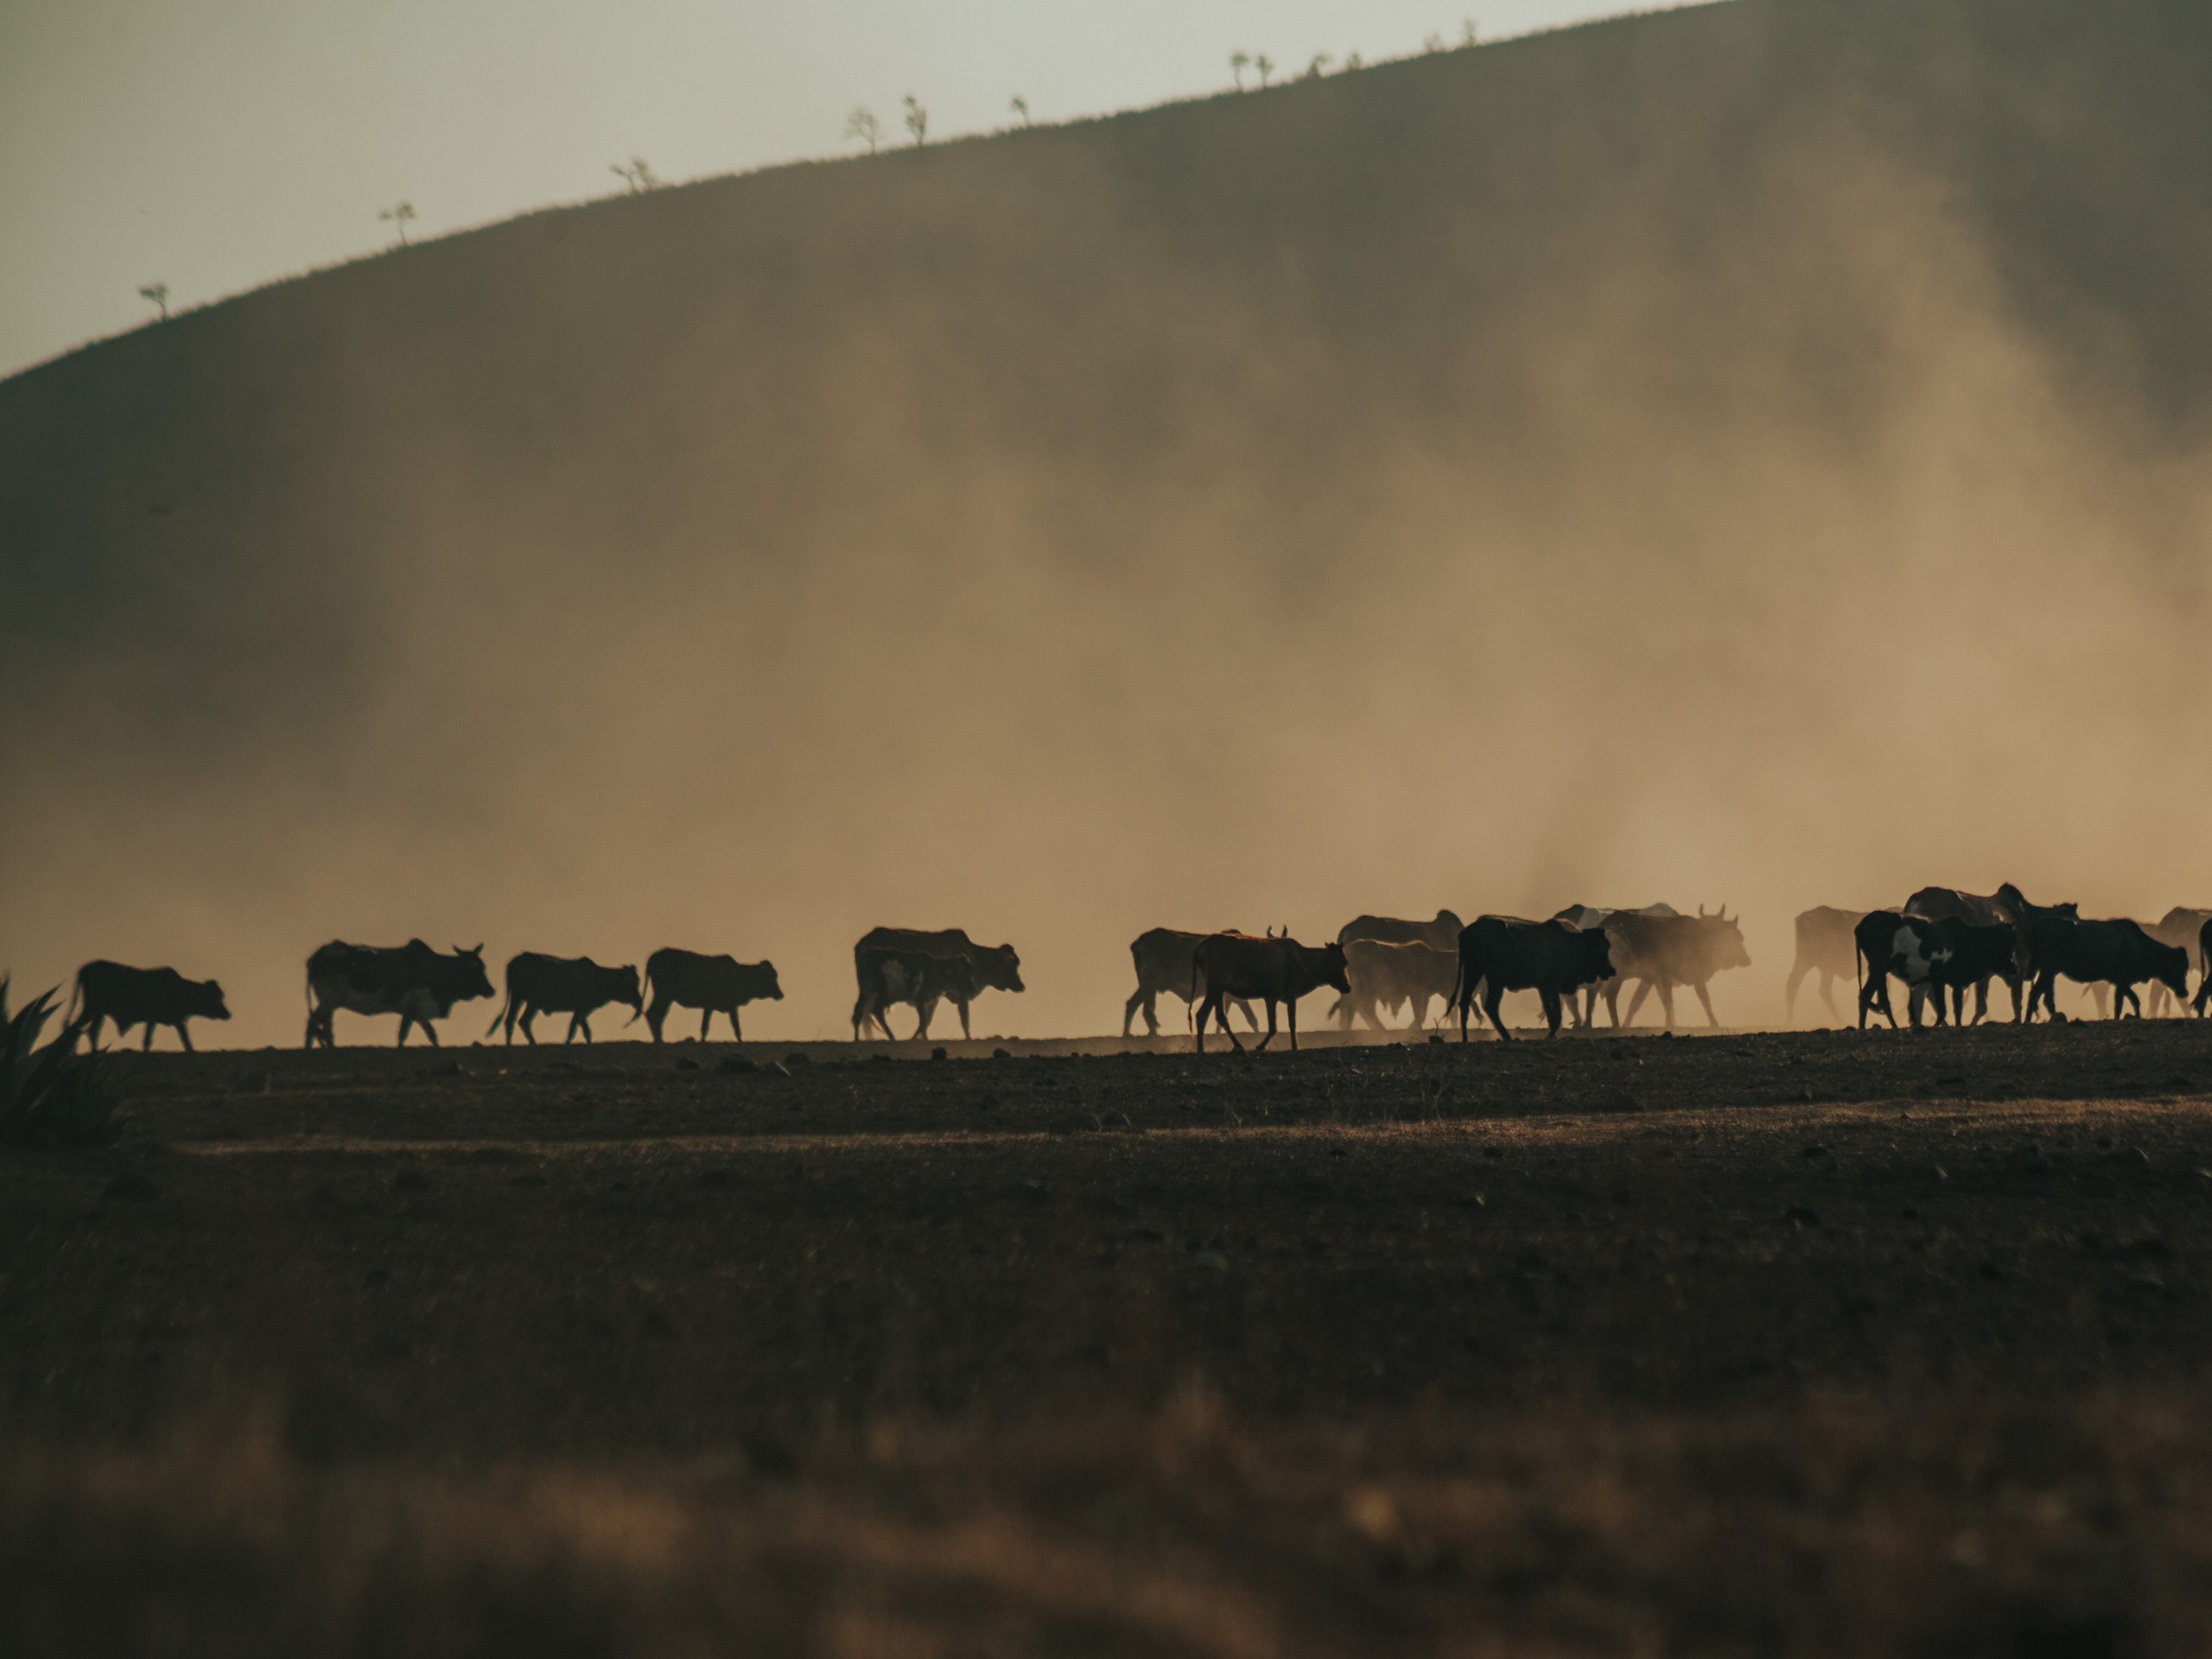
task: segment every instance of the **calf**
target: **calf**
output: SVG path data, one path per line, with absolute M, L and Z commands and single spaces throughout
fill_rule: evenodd
M 534 1020 L 539 1013 L 569 1014 L 571 1020 L 563 1041 L 570 1042 L 581 1029 L 587 1044 L 592 1040 L 589 1015 L 611 1002 L 632 1006 L 633 1022 L 642 1010 L 642 995 L 636 966 L 602 967 L 589 958 L 564 959 L 528 951 L 512 957 L 505 967 L 506 1003 L 486 1031 L 487 1037 L 505 1022 L 505 1042 L 510 1046 L 518 1020 L 530 1046 L 535 1046 Z
M 2068 918 L 2047 918 L 2037 928 L 2033 950 L 2036 978 L 2027 1007 L 2031 1016 L 2038 1004 L 2055 1016 L 2054 982 L 2061 976 L 2085 983 L 2101 982 L 2113 986 L 2113 1019 L 2124 1018 L 2127 1005 L 2133 1002 L 2139 1018 L 2143 1007 L 2135 987 L 2147 979 L 2164 984 L 2177 1001 L 2186 997 L 2190 954 L 2185 949 L 2159 943 L 2130 918 L 2079 920 Z
M 1501 1039 L 1511 1040 L 1498 1011 L 1504 992 L 1533 988 L 1538 993 L 1551 1038 L 1558 1035 L 1563 1017 L 1562 997 L 1571 997 L 1584 986 L 1601 983 L 1614 976 L 1607 925 L 1586 931 L 1560 917 L 1541 923 L 1498 916 L 1482 916 L 1461 931 L 1458 969 L 1450 1006 L 1457 1008 L 1462 1044 L 1467 1041 L 1468 1016 L 1480 985 L 1484 1011 Z
M 897 1040 L 884 1015 L 890 1006 L 903 1003 L 914 1007 L 919 1018 L 914 1040 L 925 1039 L 939 1001 L 950 998 L 958 1009 L 963 1038 L 970 1038 L 969 1004 L 984 987 L 973 962 L 964 956 L 937 956 L 925 951 L 874 946 L 856 950 L 855 963 L 861 989 L 852 1016 L 855 1041 L 860 1040 L 871 1022 L 888 1040 Z
M 1363 1016 L 1371 1028 L 1382 1031 L 1382 1011 L 1395 1012 L 1401 1005 L 1410 1005 L 1412 1030 L 1426 1025 L 1431 997 L 1451 998 L 1459 963 L 1457 949 L 1444 950 L 1420 942 L 1390 943 L 1371 939 L 1357 939 L 1344 944 L 1350 990 L 1346 1001 L 1351 1020 Z
M 702 1010 L 699 1041 L 706 1041 L 713 1016 L 718 1012 L 727 1015 L 734 1040 L 743 1041 L 738 1012 L 741 1006 L 756 1000 L 783 1000 L 777 973 L 773 963 L 741 963 L 728 954 L 709 956 L 671 947 L 655 951 L 646 962 L 644 988 L 649 999 L 644 1015 L 655 1043 L 663 1042 L 664 1020 L 672 1005 Z
M 145 969 L 98 959 L 80 967 L 65 1027 L 80 1023 L 90 1047 L 97 1052 L 104 1023 L 113 1019 L 119 1042 L 132 1025 L 144 1026 L 143 1049 L 149 1052 L 157 1026 L 172 1026 L 187 1052 L 193 1050 L 187 1023 L 194 1017 L 226 1020 L 231 1018 L 219 982 L 188 980 L 169 967 Z
M 1265 999 L 1268 1029 L 1257 1048 L 1263 1050 L 1277 1033 L 1277 1003 L 1287 1004 L 1291 1048 L 1297 1051 L 1297 1001 L 1325 985 L 1349 995 L 1345 947 L 1337 943 L 1310 948 L 1286 937 L 1255 939 L 1238 934 L 1216 934 L 1203 940 L 1194 948 L 1192 1000 L 1196 1003 L 1195 1047 L 1201 1054 L 1207 1019 L 1215 1017 L 1240 1052 L 1243 1046 L 1229 1026 L 1223 1005 L 1227 998 Z M 1204 982 L 1203 1001 L 1197 988 Z

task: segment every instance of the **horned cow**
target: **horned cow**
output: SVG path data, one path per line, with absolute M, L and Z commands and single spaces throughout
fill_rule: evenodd
M 1240 934 L 1216 934 L 1205 938 L 1193 950 L 1192 1001 L 1196 1007 L 1195 1047 L 1201 1053 L 1208 1018 L 1215 1018 L 1239 1052 L 1243 1046 L 1228 1023 L 1223 1003 L 1231 997 L 1266 1001 L 1268 1031 L 1257 1046 L 1263 1050 L 1277 1033 L 1277 1003 L 1287 1006 L 1291 1048 L 1297 1050 L 1297 1000 L 1327 985 L 1349 995 L 1344 945 L 1334 943 L 1313 948 L 1286 937 L 1255 939 Z M 1201 980 L 1205 986 L 1202 1000 L 1197 988 Z

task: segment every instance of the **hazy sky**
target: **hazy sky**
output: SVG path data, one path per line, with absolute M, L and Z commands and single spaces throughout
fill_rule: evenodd
M 932 138 L 1004 124 L 1014 93 L 1043 122 L 1207 92 L 1227 85 L 1232 50 L 1265 51 L 1290 73 L 1322 52 L 1375 59 L 1417 51 L 1432 33 L 1457 41 L 1469 16 L 1485 39 L 1625 9 L 1581 0 L 380 0 L 375 4 L 284 0 L 0 0 L 0 362 L 4 374 L 149 315 L 139 286 L 164 280 L 178 308 L 372 251 L 390 238 L 378 209 L 409 200 L 419 238 L 624 188 L 609 164 L 641 156 L 669 181 L 838 152 L 847 111 L 866 103 L 895 134 L 905 93 L 925 103 Z

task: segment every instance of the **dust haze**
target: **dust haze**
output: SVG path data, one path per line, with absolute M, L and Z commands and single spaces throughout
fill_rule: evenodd
M 537 217 L 275 288 L 0 384 L 1 963 L 40 987 L 100 955 L 221 978 L 237 1018 L 206 1040 L 296 1043 L 305 955 L 331 937 L 641 960 L 664 944 L 774 960 L 788 1000 L 747 1010 L 748 1037 L 842 1035 L 855 938 L 873 924 L 960 927 L 1021 950 L 1029 992 L 977 1004 L 978 1036 L 1114 1030 L 1141 929 L 1284 925 L 1317 939 L 1359 911 L 1547 913 L 1573 901 L 1740 910 L 1755 965 L 1714 982 L 1724 1020 L 1776 1021 L 1796 910 L 1889 903 L 1931 881 L 2144 916 L 2212 899 L 2200 844 L 2212 775 L 2195 730 L 2206 594 L 2207 213 L 2209 24 L 2171 5 L 1832 5 L 1745 0 L 1071 127 L 757 175 Z M 445 1039 L 475 1038 L 491 1009 L 466 1004 Z

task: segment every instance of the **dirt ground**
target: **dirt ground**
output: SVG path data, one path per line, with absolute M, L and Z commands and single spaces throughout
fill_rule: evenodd
M 695 1045 L 132 1056 L 127 1124 L 109 1149 L 0 1158 L 0 1649 L 57 1654 L 1667 1654 L 2186 1655 L 2212 1648 L 2212 1025 L 2178 1021 L 1943 1033 L 1568 1038 L 1554 1044 L 1366 1045 L 1195 1058 L 1183 1044 L 916 1050 Z

